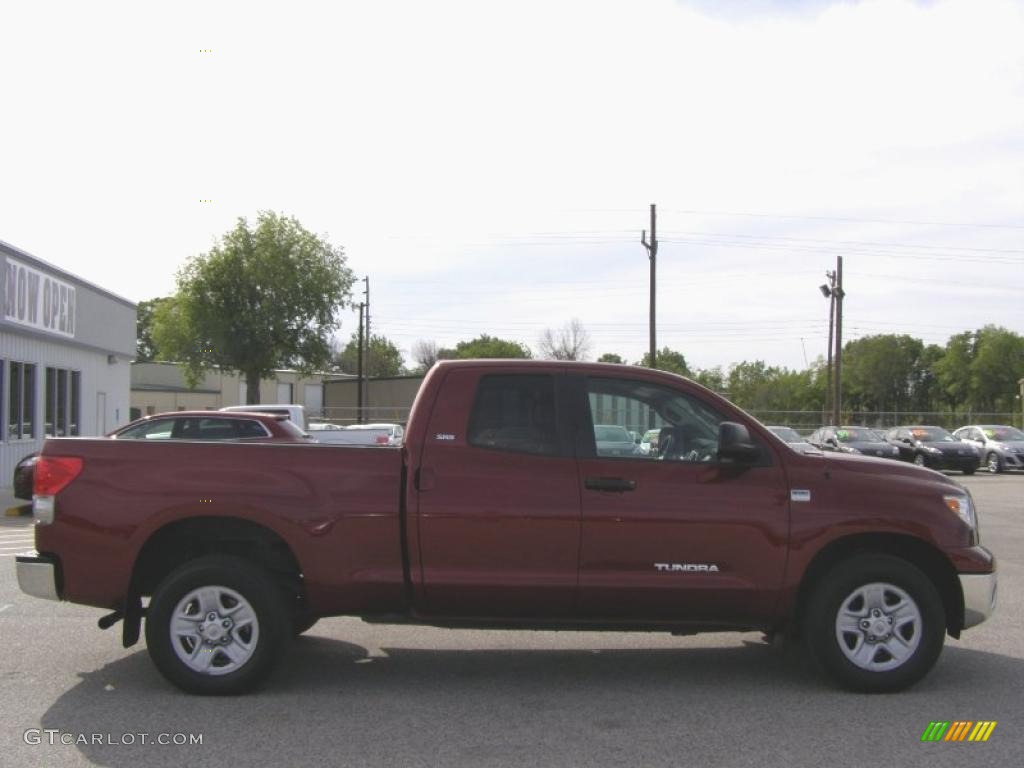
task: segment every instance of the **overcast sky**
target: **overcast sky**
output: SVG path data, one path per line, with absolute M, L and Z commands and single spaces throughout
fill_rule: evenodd
M 419 337 L 447 345 L 486 332 L 536 345 L 540 332 L 578 317 L 593 335 L 592 357 L 611 351 L 636 361 L 647 348 L 648 260 L 639 240 L 652 202 L 658 205 L 659 346 L 672 346 L 699 368 L 752 359 L 798 368 L 826 351 L 828 304 L 816 288 L 843 254 L 846 289 L 845 338 L 902 331 L 939 344 L 956 332 L 994 322 L 1024 334 L 1024 3 L 996 0 L 833 2 L 810 0 L 559 2 L 330 2 L 22 3 L 0 0 L 2 112 L 0 123 L 0 239 L 134 301 L 173 293 L 175 270 L 246 215 L 273 208 L 342 246 L 357 276 L 370 275 L 373 325 L 406 352 Z M 355 330 L 355 314 L 344 314 L 342 337 Z

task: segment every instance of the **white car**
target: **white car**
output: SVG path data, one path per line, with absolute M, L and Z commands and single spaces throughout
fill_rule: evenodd
M 394 446 L 401 445 L 404 439 L 404 429 L 400 424 L 380 423 L 374 424 L 359 424 L 338 428 L 323 428 L 313 432 L 314 438 L 320 443 L 342 445 Z

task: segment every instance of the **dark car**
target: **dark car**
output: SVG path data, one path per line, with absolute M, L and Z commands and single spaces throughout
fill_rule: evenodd
M 910 461 L 918 465 L 935 469 L 959 470 L 968 475 L 975 473 L 979 465 L 980 458 L 976 448 L 968 443 L 961 441 L 941 426 L 898 426 L 887 433 L 887 441 L 899 450 L 901 460 Z
M 783 440 L 793 449 L 801 452 L 816 451 L 817 447 L 812 444 L 794 429 L 787 426 L 767 426 L 767 429 Z
M 257 442 L 316 442 L 284 415 L 245 412 L 231 413 L 208 411 L 177 411 L 143 417 L 109 433 L 107 437 L 124 440 L 132 439 L 151 440 L 205 440 Z M 21 460 L 15 467 L 13 482 L 15 497 L 27 500 L 32 500 L 34 468 L 39 454 L 33 453 Z
M 13 475 L 13 483 L 14 497 L 31 501 L 32 497 L 33 474 L 35 465 L 38 459 L 38 452 L 28 455 L 19 461 L 15 467 Z
M 822 427 L 810 436 L 808 440 L 811 444 L 823 450 L 867 455 L 892 459 L 900 459 L 899 449 L 880 438 L 875 430 L 869 428 L 856 426 L 840 426 L 838 427 Z

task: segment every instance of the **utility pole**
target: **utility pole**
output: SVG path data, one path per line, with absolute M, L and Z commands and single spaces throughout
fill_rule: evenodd
M 362 423 L 363 419 L 363 389 L 364 371 L 363 367 L 364 351 L 364 303 L 358 304 L 359 312 L 358 340 L 357 353 L 357 408 L 356 423 Z
M 649 368 L 657 368 L 656 362 L 656 258 L 658 247 L 658 243 L 656 235 L 656 204 L 650 204 L 650 226 L 651 238 L 649 244 L 646 239 L 646 230 L 642 231 L 641 244 L 647 249 L 650 265 L 650 289 L 649 312 Z
M 835 388 L 833 402 L 833 414 L 834 424 L 838 426 L 841 422 L 842 384 L 841 374 L 842 366 L 842 320 L 844 291 L 843 282 L 842 257 L 837 255 L 836 280 L 836 286 L 834 291 L 836 320 L 835 325 Z
M 832 398 L 833 382 L 832 376 L 833 360 L 833 349 L 835 305 L 836 271 L 826 271 L 826 276 L 830 283 L 820 286 L 821 293 L 830 300 L 829 309 L 829 324 L 827 354 L 827 383 L 823 406 L 823 421 L 828 420 L 828 425 L 835 425 L 830 404 Z
M 371 354 L 370 350 L 371 346 L 370 319 L 370 289 L 368 275 L 363 278 L 365 286 L 364 290 L 365 302 L 365 334 L 366 342 L 364 346 L 366 358 L 365 368 L 364 368 L 366 376 L 365 385 L 365 396 L 367 408 L 369 406 L 370 394 L 370 380 L 371 376 L 370 369 Z M 362 415 L 359 422 L 362 423 Z

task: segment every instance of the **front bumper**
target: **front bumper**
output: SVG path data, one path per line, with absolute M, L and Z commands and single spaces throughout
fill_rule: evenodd
M 976 626 L 989 618 L 995 610 L 997 599 L 997 574 L 993 572 L 988 574 L 960 574 L 959 579 L 964 598 L 964 613 L 963 628 L 967 629 Z
M 16 568 L 19 587 L 24 593 L 35 597 L 52 600 L 61 600 L 59 581 L 59 566 L 55 559 L 32 552 L 16 556 Z
M 951 470 L 967 470 L 978 469 L 980 462 L 977 454 L 965 455 L 954 454 L 944 455 L 928 454 L 925 457 L 926 464 L 929 468 Z

